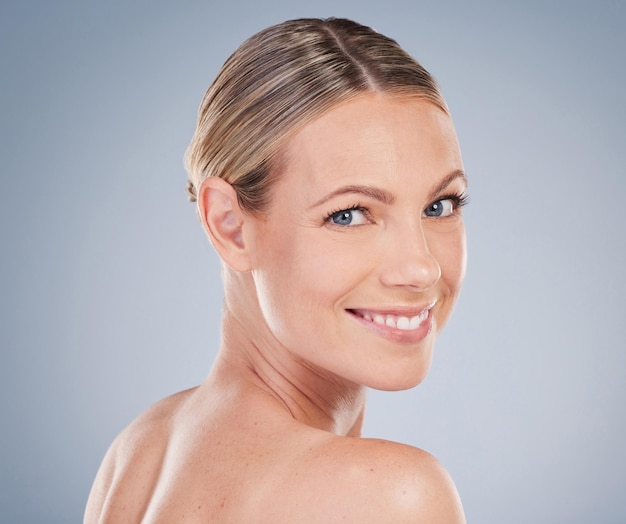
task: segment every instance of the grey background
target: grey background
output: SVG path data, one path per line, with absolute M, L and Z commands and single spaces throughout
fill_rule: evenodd
M 270 24 L 300 16 L 349 16 L 394 37 L 435 74 L 453 111 L 471 184 L 472 203 L 467 210 L 470 263 L 465 288 L 454 316 L 440 340 L 431 374 L 418 389 L 400 393 L 372 392 L 364 434 L 410 443 L 432 452 L 448 467 L 461 493 L 469 523 L 626 523 L 626 428 L 625 229 L 626 6 L 624 2 L 418 2 L 388 0 L 384 2 L 272 0 L 266 2 L 58 1 L 3 2 L 0 8 L 0 168 L 0 299 L 1 392 L 0 520 L 7 523 L 78 523 L 100 460 L 113 437 L 140 412 L 159 398 L 202 381 L 210 366 L 218 340 L 221 292 L 217 260 L 185 199 L 182 155 L 192 132 L 199 99 L 224 60 L 245 37 Z

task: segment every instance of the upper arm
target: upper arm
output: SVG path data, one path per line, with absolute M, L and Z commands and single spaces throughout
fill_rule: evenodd
M 100 466 L 90 492 L 85 511 L 84 518 L 84 524 L 94 524 L 100 522 L 100 516 L 105 505 L 107 495 L 112 485 L 115 472 L 116 441 L 111 446 L 107 452 Z
M 163 425 L 149 410 L 134 421 L 118 435 L 108 450 L 98 471 L 85 509 L 84 524 L 104 522 L 139 521 L 147 503 L 150 498 L 150 494 L 158 478 L 166 449 Z

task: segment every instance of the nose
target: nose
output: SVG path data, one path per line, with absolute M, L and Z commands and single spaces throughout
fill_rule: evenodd
M 441 277 L 441 268 L 438 261 L 428 248 L 428 242 L 421 227 L 415 229 L 405 230 L 389 240 L 383 253 L 383 262 L 381 266 L 380 279 L 384 285 L 392 287 L 404 287 L 420 291 L 428 290 L 436 284 Z

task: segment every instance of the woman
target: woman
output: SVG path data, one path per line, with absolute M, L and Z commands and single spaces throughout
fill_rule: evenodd
M 87 506 L 85 522 L 214 522 L 321 523 L 344 522 L 400 523 L 405 522 L 452 523 L 465 522 L 456 489 L 443 467 L 431 455 L 410 446 L 360 437 L 367 386 L 389 391 L 410 388 L 421 382 L 430 367 L 434 340 L 448 318 L 458 294 L 465 270 L 465 236 L 461 212 L 466 182 L 455 132 L 445 103 L 432 77 L 392 40 L 349 20 L 303 19 L 276 25 L 250 38 L 229 58 L 202 101 L 196 133 L 187 152 L 188 188 L 206 233 L 222 260 L 225 291 L 221 346 L 214 366 L 203 385 L 160 401 L 135 421 L 115 440 L 99 471 Z

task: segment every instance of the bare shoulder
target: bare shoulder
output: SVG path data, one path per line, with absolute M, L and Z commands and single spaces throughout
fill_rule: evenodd
M 422 522 L 448 524 L 464 523 L 465 519 L 461 502 L 455 484 L 444 466 L 432 455 L 420 449 L 407 445 L 381 440 L 362 439 L 357 454 L 364 461 L 370 456 L 376 457 L 370 470 L 376 467 L 381 468 L 370 486 L 371 491 L 379 490 L 383 492 L 386 507 L 379 507 L 387 516 L 388 522 L 409 522 L 413 523 Z M 376 470 L 365 473 L 375 474 Z M 369 494 L 375 497 L 375 491 Z
M 118 435 L 109 448 L 98 471 L 91 490 L 85 513 L 84 523 L 115 521 L 117 513 L 123 511 L 127 522 L 138 521 L 139 517 L 144 511 L 160 472 L 171 430 L 172 417 L 192 390 L 187 390 L 168 397 L 155 404 L 143 413 Z M 131 515 L 138 516 L 134 520 Z
M 414 447 L 382 440 L 354 438 L 335 438 L 311 452 L 316 455 L 307 460 L 306 478 L 311 490 L 316 496 L 310 500 L 298 500 L 300 495 L 295 496 L 300 510 L 310 504 L 311 514 L 317 517 L 309 522 L 335 522 L 418 523 L 459 524 L 466 523 L 459 495 L 451 478 L 440 462 L 431 455 Z M 297 490 L 306 497 L 307 490 Z M 298 484 L 292 478 L 292 486 Z

